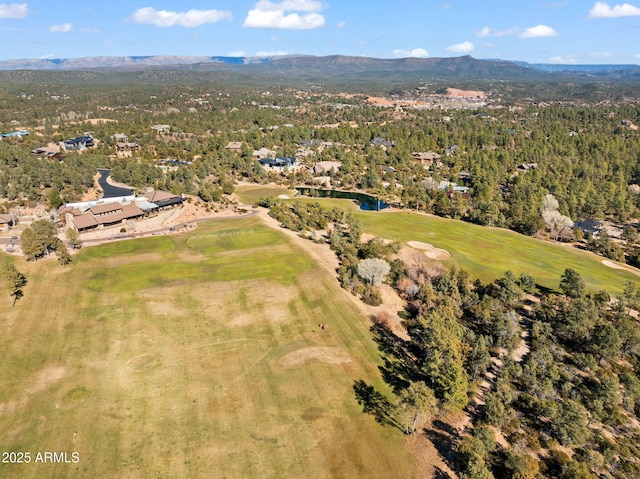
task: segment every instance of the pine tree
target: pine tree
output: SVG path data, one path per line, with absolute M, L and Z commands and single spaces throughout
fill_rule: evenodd
M 26 286 L 27 282 L 26 276 L 18 271 L 12 263 L 5 262 L 2 266 L 2 268 L 0 272 L 9 292 L 9 294 L 12 299 L 12 308 L 14 307 L 16 302 L 24 295 L 23 288 Z

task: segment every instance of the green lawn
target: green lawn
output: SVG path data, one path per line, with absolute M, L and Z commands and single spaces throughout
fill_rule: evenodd
M 18 258 L 15 265 L 29 277 L 24 296 L 11 311 L 8 297 L 0 305 L 0 443 L 2 451 L 57 452 L 79 452 L 79 464 L 0 464 L 0 477 L 69 478 L 225 477 L 230 478 L 415 477 L 415 469 L 400 432 L 377 425 L 356 403 L 352 389 L 353 379 L 364 379 L 383 388 L 377 369 L 378 353 L 368 331 L 368 320 L 356 311 L 332 276 L 316 267 L 307 255 L 254 217 L 201 224 L 195 231 L 179 235 L 126 241 L 83 249 L 65 269 L 52 259 L 29 264 Z M 323 332 L 317 327 L 319 322 L 328 325 Z
M 527 273 L 533 276 L 540 285 L 556 290 L 563 272 L 566 268 L 573 268 L 583 276 L 589 289 L 596 290 L 603 289 L 614 295 L 621 293 L 626 281 L 640 282 L 640 277 L 629 272 L 613 269 L 602 264 L 603 257 L 572 247 L 538 240 L 504 229 L 484 227 L 463 222 L 408 212 L 384 212 L 380 213 L 359 211 L 355 215 L 363 224 L 366 232 L 405 243 L 412 240 L 426 242 L 447 250 L 452 254 L 452 261 L 470 273 L 472 277 L 487 282 L 503 275 L 508 269 L 518 274 Z

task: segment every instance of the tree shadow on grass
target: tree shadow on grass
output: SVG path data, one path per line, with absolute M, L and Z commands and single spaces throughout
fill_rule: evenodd
M 446 472 L 440 468 L 436 466 L 434 470 L 434 473 L 432 477 L 434 479 L 451 479 L 451 476 Z
M 410 343 L 394 334 L 389 328 L 379 324 L 373 324 L 370 329 L 373 334 L 374 340 L 378 345 L 384 364 L 379 367 L 385 382 L 394 388 L 394 392 L 398 393 L 408 387 L 410 383 L 424 379 L 422 374 L 415 368 L 415 359 L 410 350 Z
M 388 425 L 397 428 L 402 431 L 404 431 L 403 427 L 393 416 L 394 405 L 381 393 L 372 386 L 367 384 L 364 380 L 355 380 L 353 387 L 357 401 L 363 408 L 363 412 L 374 416 L 375 420 L 380 424 L 384 426 Z
M 458 431 L 454 428 L 442 421 L 435 419 L 431 425 L 431 429 L 424 429 L 423 432 L 426 437 L 430 440 L 447 465 L 452 468 L 455 468 L 456 464 L 454 451 L 456 441 L 458 437 Z

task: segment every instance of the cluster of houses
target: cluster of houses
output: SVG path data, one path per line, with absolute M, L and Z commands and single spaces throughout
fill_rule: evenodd
M 78 203 L 72 203 L 62 206 L 58 211 L 58 225 L 67 228 L 73 228 L 81 232 L 122 224 L 124 221 L 140 219 L 156 211 L 182 204 L 183 200 L 182 196 L 159 190 L 152 190 L 137 196 L 130 196 L 104 199 Z
M 41 147 L 31 150 L 31 154 L 43 156 L 47 159 L 57 159 L 61 160 L 64 159 L 61 148 L 65 151 L 82 151 L 90 147 L 95 146 L 94 139 L 89 133 L 84 135 L 66 140 L 60 144 L 50 143 L 46 146 Z

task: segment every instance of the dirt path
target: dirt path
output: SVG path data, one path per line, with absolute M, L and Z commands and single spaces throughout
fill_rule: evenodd
M 395 334 L 405 340 L 409 339 L 405 329 L 401 324 L 401 319 L 398 315 L 398 311 L 403 309 L 403 301 L 391 287 L 384 285 L 381 288 L 381 293 L 383 300 L 383 304 L 375 307 L 366 304 L 355 296 L 343 290 L 345 297 L 367 317 L 371 318 L 385 312 L 389 325 Z M 336 254 L 330 248 L 328 244 L 319 244 L 300 237 L 296 232 L 281 227 L 278 221 L 268 215 L 268 209 L 263 208 L 259 208 L 258 215 L 266 225 L 283 233 L 290 238 L 292 242 L 310 254 L 314 261 L 335 277 L 339 264 Z

